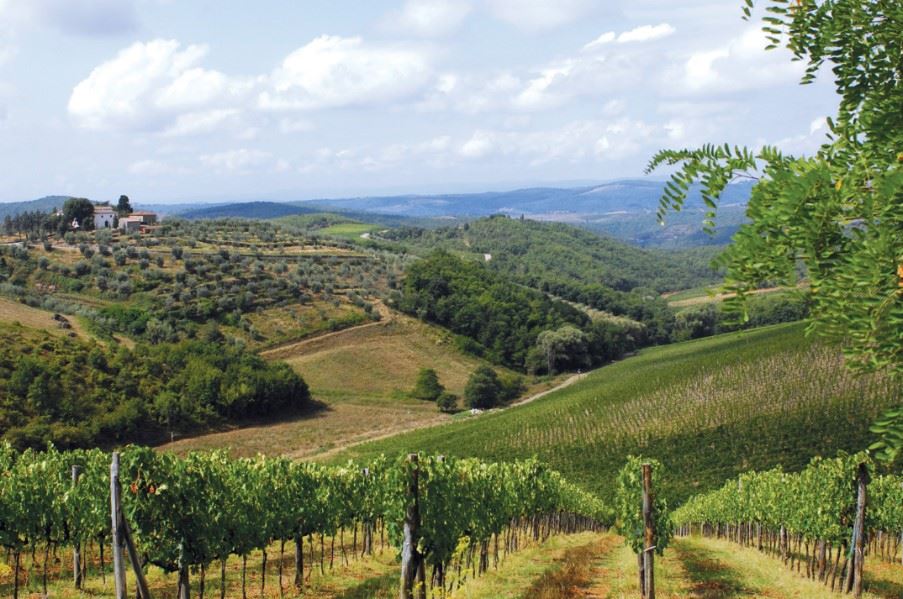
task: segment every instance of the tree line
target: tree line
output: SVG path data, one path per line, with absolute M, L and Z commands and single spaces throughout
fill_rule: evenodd
M 61 447 L 91 447 L 138 441 L 161 441 L 170 433 L 182 434 L 230 422 L 296 411 L 309 405 L 310 393 L 304 380 L 284 363 L 269 363 L 238 345 L 208 342 L 199 339 L 154 345 L 140 344 L 133 349 L 109 347 L 46 334 L 28 334 L 20 329 L 5 329 L 0 332 L 0 425 L 1 437 L 17 447 L 44 447 L 50 441 Z

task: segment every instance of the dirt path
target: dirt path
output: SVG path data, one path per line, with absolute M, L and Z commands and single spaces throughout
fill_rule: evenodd
M 318 459 L 324 459 L 348 449 L 370 442 L 381 440 L 411 431 L 445 425 L 455 422 L 443 416 L 437 416 L 436 418 L 408 425 L 402 424 L 396 427 L 381 430 L 375 433 L 363 433 L 350 441 L 320 453 L 305 456 Z M 529 403 L 565 388 L 585 378 L 590 373 L 580 373 L 572 376 L 555 386 L 551 388 L 515 402 L 507 407 L 490 410 L 494 412 L 515 408 Z M 301 457 L 301 456 L 289 454 L 290 457 Z
M 510 408 L 521 406 L 527 404 L 572 385 L 588 376 L 589 372 L 574 374 L 557 385 L 549 389 L 517 401 L 511 404 Z
M 265 359 L 270 360 L 282 359 L 296 354 L 312 344 L 321 342 L 328 339 L 332 339 L 371 328 L 387 326 L 396 319 L 391 310 L 377 299 L 373 304 L 380 316 L 380 320 L 373 322 L 355 326 L 336 331 L 305 338 L 297 341 L 289 341 L 260 352 L 259 355 Z
M 608 597 L 607 587 L 597 585 L 598 578 L 603 578 L 606 571 L 602 565 L 623 541 L 620 537 L 608 534 L 589 544 L 567 550 L 559 560 L 531 585 L 525 596 L 538 599 L 594 599 Z

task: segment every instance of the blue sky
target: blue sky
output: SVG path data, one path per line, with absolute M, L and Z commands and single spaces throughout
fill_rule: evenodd
M 750 145 L 775 144 L 793 153 L 811 152 L 824 137 L 823 118 L 837 105 L 827 78 L 805 88 L 797 84 L 801 69 L 784 50 L 767 52 L 757 24 L 740 20 L 740 0 L 402 0 L 362 2 L 303 0 L 0 0 L 0 202 L 60 193 L 108 200 L 125 193 L 140 202 L 247 199 L 298 199 L 407 192 L 469 191 L 638 176 L 656 149 L 719 142 Z

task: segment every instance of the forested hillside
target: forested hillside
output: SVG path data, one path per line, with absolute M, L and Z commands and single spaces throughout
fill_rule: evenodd
M 719 273 L 710 266 L 715 251 L 684 253 L 646 251 L 570 225 L 501 216 L 480 219 L 459 225 L 431 230 L 410 228 L 397 228 L 384 233 L 383 237 L 404 242 L 418 248 L 436 248 L 492 256 L 487 262 L 491 269 L 516 277 L 530 287 L 552 291 L 582 287 L 599 286 L 625 292 L 640 288 L 663 292 L 695 287 L 720 280 Z
M 283 363 L 269 363 L 238 345 L 199 340 L 112 349 L 95 342 L 84 342 L 16 326 L 0 325 L 0 431 L 3 439 L 18 448 L 44 448 L 48 442 L 61 447 L 108 446 L 132 441 L 159 442 L 171 433 L 186 434 L 230 421 L 296 413 L 308 405 L 309 391 L 303 379 Z
M 466 349 L 513 368 L 538 372 L 585 368 L 618 357 L 631 350 L 638 341 L 631 337 L 632 330 L 607 321 L 592 321 L 586 313 L 566 303 L 552 299 L 537 290 L 515 284 L 512 280 L 475 262 L 462 259 L 441 250 L 409 266 L 406 276 L 403 295 L 398 305 L 402 310 L 446 327 L 464 338 L 463 342 Z

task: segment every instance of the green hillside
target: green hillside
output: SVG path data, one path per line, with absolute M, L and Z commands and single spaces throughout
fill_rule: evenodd
M 599 285 L 620 291 L 629 291 L 638 287 L 649 288 L 662 292 L 688 288 L 718 281 L 720 277 L 709 267 L 712 251 L 677 256 L 644 250 L 570 225 L 504 217 L 491 217 L 472 221 L 462 225 L 431 230 L 403 228 L 387 231 L 386 237 L 402 241 L 415 247 L 474 253 L 483 259 L 487 253 L 489 267 L 503 273 L 515 276 L 530 286 L 547 290 L 560 286 L 586 286 Z
M 579 383 L 524 406 L 473 417 L 451 424 L 415 432 L 353 448 L 336 459 L 419 450 L 500 460 L 536 456 L 605 497 L 611 496 L 613 480 L 626 455 L 640 453 L 661 460 L 669 473 L 666 491 L 677 500 L 718 485 L 739 472 L 782 464 L 787 469 L 802 468 L 813 455 L 833 455 L 838 449 L 859 450 L 869 443 L 868 426 L 882 410 L 898 401 L 902 387 L 879 375 L 856 378 L 842 367 L 842 358 L 836 349 L 804 338 L 802 325 L 783 325 L 646 350 L 633 357 L 595 371 Z

